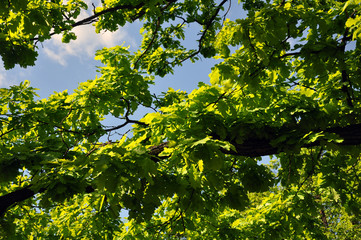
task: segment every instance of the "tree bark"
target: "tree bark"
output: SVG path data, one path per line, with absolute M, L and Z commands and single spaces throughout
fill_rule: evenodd
M 34 196 L 36 193 L 30 189 L 30 185 L 28 186 L 23 188 L 7 194 L 0 197 L 0 217 L 2 217 L 8 208 L 13 205 L 17 203 L 25 200 Z
M 284 146 L 275 146 L 271 144 L 271 141 L 275 139 L 280 136 L 275 135 L 274 139 L 270 139 L 255 137 L 250 137 L 241 144 L 239 144 L 234 141 L 230 141 L 235 147 L 237 151 L 229 151 L 225 153 L 241 156 L 256 157 L 278 154 L 285 151 Z M 361 124 L 354 124 L 343 127 L 334 127 L 325 129 L 323 132 L 328 133 L 332 133 L 337 134 L 344 141 L 336 145 L 346 145 L 353 146 L 361 144 Z M 307 147 L 318 146 L 322 143 L 319 140 L 312 143 L 308 143 L 300 146 L 301 147 Z M 302 138 L 308 132 L 295 132 L 292 137 L 297 137 Z M 287 129 L 284 129 L 280 132 L 287 132 Z M 322 131 L 322 130 L 312 131 L 316 133 Z M 288 132 L 292 132 L 290 128 Z
M 257 157 L 261 156 L 277 154 L 285 150 L 284 149 L 274 146 L 270 143 L 272 139 L 267 139 L 254 137 L 250 137 L 241 144 L 235 142 L 231 142 L 235 147 L 237 151 L 231 151 L 221 150 L 226 154 L 230 154 L 240 156 Z M 35 194 L 40 193 L 46 191 L 46 189 L 42 189 L 36 192 L 30 189 L 31 185 L 28 186 L 10 193 L 4 195 L 0 197 L 0 218 L 4 215 L 8 208 L 17 203 L 33 197 Z M 324 132 L 333 133 L 338 134 L 344 141 L 341 143 L 337 143 L 340 145 L 348 145 L 353 146 L 361 144 L 361 124 L 355 124 L 344 127 L 336 127 L 325 129 Z M 156 146 L 151 147 L 149 150 L 149 155 L 151 155 L 151 159 L 156 162 L 157 162 L 166 157 L 157 157 L 167 146 L 167 141 Z M 320 140 L 315 142 L 304 145 L 300 147 L 308 147 L 317 146 L 321 144 Z M 92 187 L 90 191 L 95 191 Z

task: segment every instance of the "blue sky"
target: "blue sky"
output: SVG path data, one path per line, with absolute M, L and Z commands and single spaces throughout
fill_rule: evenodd
M 31 86 L 39 89 L 37 92 L 40 98 L 47 98 L 51 93 L 67 90 L 70 94 L 80 83 L 94 78 L 100 74 L 96 72 L 98 66 L 102 64 L 98 61 L 94 60 L 96 50 L 123 44 L 130 47 L 130 51 L 136 51 L 140 45 L 141 37 L 139 33 L 141 26 L 141 22 L 126 25 L 115 33 L 105 32 L 99 34 L 95 34 L 94 27 L 90 25 L 78 27 L 74 29 L 78 39 L 67 44 L 61 42 L 62 35 L 56 35 L 50 40 L 44 42 L 38 45 L 39 55 L 35 66 L 26 68 L 15 67 L 14 69 L 5 71 L 0 60 L 0 87 L 8 87 L 27 80 L 31 81 Z M 165 91 L 169 88 L 184 90 L 189 93 L 196 88 L 199 82 L 209 83 L 209 74 L 212 68 L 219 60 L 202 58 L 194 64 L 189 61 L 184 62 L 183 67 L 175 67 L 173 75 L 168 75 L 163 78 L 156 78 L 155 85 L 151 87 L 151 91 L 158 94 Z M 231 1 L 232 7 L 227 16 L 227 18 L 233 19 L 246 16 L 243 10 L 237 1 Z M 108 125 L 119 125 L 119 119 L 109 118 L 102 123 Z M 148 112 L 142 108 L 131 119 L 138 120 Z M 189 34 L 193 35 L 192 40 L 199 39 L 196 29 L 191 28 Z M 89 16 L 90 12 L 83 12 L 78 19 L 82 19 Z M 96 5 L 101 1 L 97 0 L 84 0 L 91 6 L 92 1 Z M 196 46 L 197 42 L 186 41 L 185 44 L 189 45 Z M 115 138 L 120 137 L 115 134 Z
M 1 62 L 0 71 L 0 87 L 7 87 L 21 82 L 28 79 L 31 83 L 31 86 L 39 89 L 38 93 L 42 99 L 55 91 L 62 91 L 66 89 L 70 92 L 77 87 L 79 83 L 90 79 L 94 79 L 97 74 L 96 69 L 101 63 L 94 60 L 95 51 L 104 47 L 110 47 L 123 44 L 130 47 L 131 52 L 139 48 L 141 38 L 139 31 L 141 24 L 139 21 L 128 25 L 113 33 L 109 32 L 104 32 L 96 34 L 92 25 L 80 26 L 74 29 L 78 39 L 67 44 L 61 42 L 62 35 L 54 35 L 53 38 L 38 45 L 39 55 L 35 66 L 26 68 L 17 67 L 11 70 L 5 71 Z M 217 62 L 213 59 L 202 59 L 194 64 L 189 61 L 184 63 L 183 67 L 175 69 L 174 75 L 168 75 L 163 79 L 157 78 L 156 86 L 151 88 L 156 92 L 166 91 L 170 87 L 177 89 L 185 90 L 189 92 L 196 87 L 199 81 L 209 83 L 209 74 L 212 66 Z M 240 13 L 240 9 L 235 0 L 231 5 L 238 6 L 230 12 L 228 17 L 236 16 Z M 100 0 L 85 0 L 92 10 L 91 3 L 99 4 Z M 91 12 L 82 12 L 78 19 L 86 18 Z M 194 34 L 194 39 L 198 39 L 197 32 L 191 30 L 190 34 Z M 195 45 L 195 44 L 186 40 L 185 44 L 190 44 Z
M 135 51 L 140 47 L 141 37 L 139 31 L 142 25 L 139 21 L 134 23 L 126 25 L 115 32 L 102 32 L 99 34 L 95 34 L 95 27 L 91 25 L 77 27 L 73 30 L 77 36 L 77 39 L 67 44 L 61 42 L 62 35 L 54 35 L 51 39 L 37 45 L 39 55 L 35 66 L 24 69 L 19 67 L 6 71 L 0 63 L 0 87 L 8 87 L 19 83 L 25 80 L 29 80 L 32 87 L 39 89 L 37 92 L 40 98 L 47 98 L 51 93 L 67 90 L 71 93 L 76 89 L 79 83 L 95 78 L 97 74 L 97 67 L 102 64 L 98 61 L 94 60 L 96 50 L 108 47 L 119 45 L 129 46 L 131 51 Z M 184 62 L 183 67 L 175 67 L 173 75 L 168 75 L 163 78 L 157 77 L 154 86 L 151 86 L 152 93 L 160 94 L 162 92 L 166 92 L 170 87 L 176 90 L 180 89 L 189 93 L 196 88 L 199 82 L 209 83 L 209 79 L 208 75 L 211 71 L 211 69 L 219 60 L 202 58 L 194 64 L 189 61 Z M 186 36 L 190 39 L 183 42 L 187 46 L 197 46 L 199 37 L 199 28 L 191 27 L 188 31 Z M 232 5 L 231 11 L 228 12 L 227 18 L 234 19 L 245 13 L 236 1 L 230 1 Z M 90 10 L 82 12 L 79 17 L 79 20 L 86 18 L 92 14 L 92 3 L 94 3 L 97 7 L 101 0 L 85 0 L 88 4 Z M 102 122 L 107 126 L 115 126 L 121 124 L 120 119 L 108 118 Z M 150 109 L 140 108 L 131 119 L 138 120 L 144 116 Z M 119 139 L 119 135 L 114 135 L 113 140 Z M 128 128 L 121 131 L 124 133 Z M 228 3 L 224 6 L 228 8 Z
M 0 87 L 8 87 L 19 83 L 25 80 L 29 80 L 32 87 L 39 88 L 38 93 L 41 98 L 46 98 L 55 91 L 57 92 L 67 90 L 70 92 L 77 88 L 78 84 L 87 80 L 92 79 L 98 74 L 96 66 L 101 66 L 100 62 L 94 60 L 95 51 L 104 47 L 110 47 L 123 44 L 130 47 L 131 52 L 139 48 L 141 38 L 139 31 L 141 23 L 137 22 L 132 24 L 128 24 L 116 32 L 112 33 L 108 32 L 96 34 L 92 25 L 81 26 L 74 29 L 78 39 L 67 44 L 61 43 L 61 35 L 56 35 L 50 40 L 44 42 L 38 45 L 39 55 L 35 66 L 24 69 L 19 67 L 7 71 L 6 72 L 0 60 Z M 182 67 L 174 68 L 174 75 L 168 75 L 163 78 L 156 78 L 156 85 L 151 88 L 156 93 L 164 92 L 170 87 L 176 89 L 184 90 L 189 93 L 196 88 L 200 81 L 209 83 L 209 74 L 215 63 L 220 62 L 213 59 L 206 59 L 203 58 L 195 63 L 188 61 L 184 63 Z M 244 12 L 236 1 L 232 1 L 232 7 L 226 18 L 232 19 L 244 16 Z M 119 119 L 107 119 L 102 123 L 108 125 L 119 125 Z M 139 120 L 146 112 L 141 109 L 132 119 Z M 191 29 L 190 34 L 194 35 L 193 40 L 199 38 L 196 31 Z M 87 17 L 88 13 L 85 12 L 81 14 L 80 19 Z M 266 156 L 261 163 L 266 163 L 270 160 Z M 87 3 L 100 2 L 96 0 L 86 0 Z M 188 44 L 197 45 L 193 41 L 184 43 Z M 121 212 L 123 217 L 127 215 L 126 212 Z M 114 135 L 115 139 L 120 135 Z
M 96 35 L 94 26 L 90 25 L 76 27 L 73 31 L 77 34 L 77 39 L 67 44 L 61 42 L 62 35 L 55 35 L 49 40 L 38 44 L 38 50 L 39 56 L 34 66 L 26 68 L 16 67 L 6 72 L 0 59 L 0 88 L 18 84 L 26 80 L 30 81 L 32 87 L 39 89 L 37 92 L 40 98 L 47 98 L 51 93 L 67 90 L 71 93 L 76 89 L 79 83 L 95 78 L 97 74 L 97 67 L 102 64 L 98 61 L 94 60 L 96 50 L 108 47 L 119 45 L 129 46 L 131 51 L 135 51 L 140 47 L 141 37 L 139 31 L 142 25 L 139 21 L 134 23 L 126 25 L 115 32 L 102 32 Z M 189 93 L 196 88 L 199 82 L 209 83 L 209 75 L 212 67 L 220 60 L 202 58 L 195 63 L 188 61 L 184 62 L 182 67 L 175 67 L 173 75 L 168 75 L 163 78 L 157 77 L 154 86 L 151 86 L 152 93 L 160 94 L 162 92 L 166 92 L 170 87 L 176 90 L 180 89 Z M 232 6 L 226 17 L 232 19 L 245 17 L 245 13 L 239 4 L 234 0 L 225 5 L 226 11 L 231 2 Z M 197 46 L 199 37 L 199 25 L 198 28 L 190 27 L 185 35 L 190 38 L 183 43 L 187 46 Z M 92 2 L 97 6 L 101 0 L 84 0 L 88 5 L 90 10 L 82 12 L 79 17 L 79 20 L 86 18 L 92 14 Z M 116 126 L 123 123 L 118 119 L 112 118 L 108 118 L 101 123 L 107 126 Z M 131 117 L 132 120 L 138 120 L 151 110 L 142 108 Z M 119 139 L 119 135 L 114 135 L 113 140 Z M 123 129 L 122 134 L 130 128 Z

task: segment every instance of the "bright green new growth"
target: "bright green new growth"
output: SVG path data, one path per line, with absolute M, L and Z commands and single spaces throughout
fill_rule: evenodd
M 361 1 L 316 0 L 239 0 L 248 16 L 231 20 L 226 18 L 231 1 L 195 0 L 151 0 L 147 1 L 101 0 L 102 6 L 93 9 L 93 15 L 83 20 L 77 19 L 80 12 L 94 7 L 79 0 L 2 0 L 0 4 L 0 53 L 6 70 L 18 65 L 23 67 L 35 65 L 37 45 L 57 34 L 63 34 L 63 44 L 76 39 L 73 29 L 77 26 L 94 23 L 98 33 L 104 30 L 114 31 L 129 23 L 139 20 L 143 23 L 141 46 L 137 52 L 130 52 L 127 47 L 119 46 L 97 50 L 96 57 L 104 66 L 99 68 L 100 77 L 81 83 L 74 93 L 55 93 L 46 99 L 37 100 L 35 90 L 27 80 L 19 85 L 0 89 L 0 239 L 357 239 L 361 238 L 361 149 Z M 196 63 L 201 58 L 214 58 L 222 60 L 209 73 L 210 84 L 201 83 L 190 93 L 171 89 L 158 97 L 149 90 L 155 76 L 167 77 L 186 60 Z M 194 48 L 186 48 L 188 26 L 201 27 Z M 119 118 L 119 126 L 105 127 L 101 121 L 110 117 Z M 149 113 L 141 119 L 133 119 L 138 108 L 147 108 Z M 271 161 L 266 165 L 259 163 L 262 156 L 271 156 Z M 106 137 L 115 133 L 122 135 L 115 142 Z M 122 210 L 128 210 L 129 219 L 119 217 Z M 132 133 L 126 134 L 129 125 Z

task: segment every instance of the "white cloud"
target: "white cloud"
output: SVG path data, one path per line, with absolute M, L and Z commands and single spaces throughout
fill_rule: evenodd
M 82 59 L 85 58 L 94 57 L 95 51 L 104 47 L 110 47 L 121 44 L 125 41 L 131 45 L 135 45 L 135 40 L 128 34 L 126 30 L 128 28 L 124 27 L 115 32 L 108 31 L 97 34 L 95 32 L 95 27 L 91 25 L 77 26 L 73 31 L 76 35 L 77 39 L 72 41 L 67 44 L 61 42 L 62 35 L 54 35 L 51 40 L 43 44 L 43 50 L 46 56 L 64 66 L 68 65 L 67 64 L 67 59 L 72 56 L 78 57 Z M 78 19 L 83 19 L 90 16 L 90 14 L 86 12 L 82 12 Z
M 17 77 L 20 73 L 21 72 L 15 72 L 13 69 L 9 70 L 5 70 L 5 69 L 2 64 L 2 62 L 1 61 L 0 70 L 0 88 L 6 88 L 12 85 L 16 84 L 16 81 L 15 81 Z
M 66 65 L 66 62 L 65 57 L 63 54 L 62 56 L 57 53 L 49 48 L 45 48 L 44 51 L 47 56 L 51 59 L 55 61 L 64 66 Z
M 98 5 L 100 5 L 101 1 L 99 0 L 82 0 L 89 6 L 91 6 L 93 4 L 97 6 Z M 63 0 L 63 4 L 65 4 L 70 0 Z
M 0 87 L 7 87 L 8 85 L 6 79 L 6 73 L 5 71 L 1 66 L 0 71 Z
M 20 66 L 16 66 L 15 68 L 9 70 L 5 70 L 5 69 L 3 66 L 1 60 L 0 63 L 0 88 L 7 88 L 12 85 L 18 84 L 26 79 L 26 73 L 32 70 L 26 69 L 28 70 L 18 67 Z

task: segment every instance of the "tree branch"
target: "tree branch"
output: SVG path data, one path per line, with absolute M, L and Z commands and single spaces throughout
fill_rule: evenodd
M 71 25 L 74 27 L 91 23 L 95 21 L 98 17 L 107 13 L 116 11 L 121 10 L 128 9 L 138 9 L 144 6 L 144 2 L 142 2 L 137 5 L 134 6 L 130 4 L 126 5 L 122 5 L 106 9 L 102 11 L 95 13 L 87 18 L 81 20 Z
M 127 99 L 123 98 L 121 99 L 126 102 L 127 106 L 127 109 L 124 117 L 126 121 L 122 124 L 108 129 L 102 129 L 106 132 L 110 132 L 116 130 L 117 130 L 126 126 L 127 124 L 132 123 L 133 123 L 144 126 L 149 126 L 146 123 L 135 120 L 133 120 L 129 119 L 129 115 L 131 111 L 130 107 L 130 103 Z
M 193 57 L 194 57 L 201 52 L 203 45 L 202 47 L 202 43 L 209 29 L 212 25 L 213 22 L 218 15 L 219 12 L 223 6 L 228 0 L 223 0 L 217 7 L 214 13 L 209 20 L 204 25 L 204 30 L 199 40 L 198 41 L 198 50 L 195 52 L 184 58 L 185 59 L 178 60 L 177 64 L 180 64 L 189 59 Z
M 285 149 L 280 148 L 271 144 L 271 141 L 275 139 L 280 136 L 276 135 L 273 139 L 269 139 L 256 137 L 250 137 L 241 144 L 239 144 L 234 141 L 229 141 L 236 147 L 236 152 L 223 150 L 222 151 L 229 154 L 241 156 L 256 157 L 271 155 L 277 154 L 283 152 Z M 334 127 L 323 130 L 324 132 L 328 133 L 332 133 L 336 134 L 343 139 L 343 142 L 337 144 L 340 145 L 346 145 L 353 146 L 361 144 L 361 124 L 354 124 L 343 127 Z M 322 145 L 320 141 L 315 141 L 315 142 L 302 145 L 301 147 L 310 147 Z M 300 132 L 299 135 L 300 139 L 304 134 L 308 134 L 306 132 L 304 133 Z M 316 130 L 313 132 L 321 132 L 322 130 Z M 291 132 L 292 128 L 287 131 Z M 280 132 L 285 132 L 281 130 Z
M 228 151 L 224 149 L 220 150 L 224 153 L 239 156 L 257 157 L 261 156 L 277 154 L 285 150 L 271 145 L 270 142 L 280 136 L 276 135 L 273 139 L 269 139 L 257 137 L 250 137 L 241 144 L 239 144 L 234 141 L 229 141 L 236 147 L 236 151 L 232 150 Z M 334 127 L 323 130 L 324 132 L 337 134 L 344 140 L 342 143 L 338 143 L 338 145 L 346 145 L 353 146 L 361 144 L 361 123 L 340 127 Z M 31 185 L 26 187 L 4 195 L 0 197 L 0 217 L 3 216 L 7 209 L 11 206 L 17 203 L 33 197 L 36 194 L 46 191 L 46 189 L 42 189 L 36 192 L 30 189 Z M 148 153 L 153 161 L 157 162 L 167 157 L 161 157 L 157 156 L 169 145 L 167 141 L 156 146 L 150 147 Z M 321 145 L 321 141 L 315 141 L 315 142 L 304 145 L 300 147 L 309 147 Z M 299 133 L 301 138 L 303 133 Z M 320 130 L 313 132 L 322 132 Z
M 35 196 L 36 194 L 45 192 L 48 189 L 44 188 L 39 189 L 41 190 L 35 191 L 30 188 L 34 185 L 30 184 L 29 185 L 20 189 L 18 189 L 14 191 L 1 196 L 0 197 L 0 218 L 3 217 L 7 210 L 18 203 L 31 198 Z M 150 147 L 148 153 L 153 161 L 155 162 L 159 162 L 160 160 L 164 158 L 165 157 L 159 157 L 158 155 L 163 151 L 167 144 L 167 142 L 160 144 L 156 146 Z M 96 190 L 90 185 L 86 187 L 85 192 L 88 193 L 94 192 Z M 87 155 L 89 155 L 93 152 L 99 148 L 94 148 L 94 149 L 87 153 Z M 107 142 L 102 145 L 103 146 L 110 144 L 111 144 L 111 142 Z
M 133 5 L 129 4 L 117 6 L 105 9 L 105 10 L 98 12 L 92 11 L 95 13 L 94 14 L 88 17 L 78 21 L 72 24 L 71 25 L 72 28 L 83 25 L 86 25 L 95 22 L 99 16 L 103 15 L 107 13 L 114 12 L 120 10 L 126 10 L 124 9 L 131 10 L 138 9 L 142 8 L 145 4 L 145 2 L 143 1 L 137 5 Z M 146 13 L 144 11 L 139 14 L 133 17 L 131 17 L 131 20 L 134 21 L 139 18 Z M 39 36 L 34 38 L 30 39 L 30 41 L 34 41 L 39 40 Z M 49 34 L 51 36 L 57 34 L 56 32 L 53 32 Z M 175 0 L 171 0 L 168 2 L 175 2 Z M 67 29 L 63 29 L 60 31 L 64 31 Z
M 157 36 L 160 25 L 160 20 L 158 17 L 156 25 L 155 30 L 153 33 L 153 35 L 151 40 L 147 47 L 144 51 L 138 58 L 135 62 L 134 64 L 134 68 L 137 69 L 138 65 L 138 63 L 144 56 L 149 50 L 153 44 Z
M 7 194 L 0 197 L 0 217 L 2 217 L 8 208 L 13 205 L 19 202 L 23 201 L 32 197 L 37 193 L 40 193 L 45 191 L 45 189 L 41 189 L 37 192 L 34 192 L 34 191 L 30 189 L 31 185 L 29 185 L 23 188 Z

